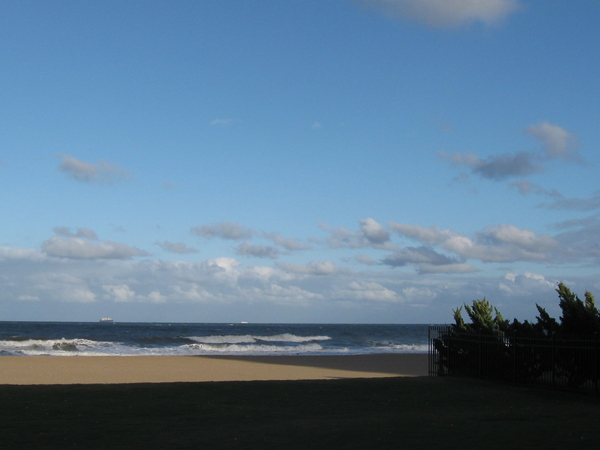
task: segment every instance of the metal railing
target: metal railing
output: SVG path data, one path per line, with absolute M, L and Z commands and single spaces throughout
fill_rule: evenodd
M 452 326 L 430 326 L 429 331 L 429 376 L 457 376 L 496 380 L 517 384 L 593 393 L 598 395 L 600 386 L 600 340 L 597 332 L 593 335 L 530 336 L 497 332 L 464 333 L 456 331 Z

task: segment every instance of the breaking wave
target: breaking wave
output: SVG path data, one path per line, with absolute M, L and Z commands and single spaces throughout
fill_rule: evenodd
M 199 343 L 212 344 L 251 344 L 259 342 L 281 342 L 298 343 L 330 340 L 330 336 L 299 336 L 287 333 L 269 336 L 241 335 L 226 335 L 204 336 L 193 336 L 186 338 Z
M 0 329 L 0 356 L 154 356 L 235 355 L 273 355 L 308 354 L 315 355 L 395 353 L 428 353 L 427 325 L 384 325 L 270 324 L 195 324 L 113 323 L 109 325 L 92 323 L 2 322 Z
M 243 353 L 244 354 L 279 354 L 298 353 L 302 354 L 309 353 L 321 352 L 324 348 L 318 344 L 311 344 L 295 346 L 254 345 L 224 344 L 191 344 L 189 347 L 195 350 L 198 350 L 204 354 L 212 354 L 217 353 L 226 355 Z

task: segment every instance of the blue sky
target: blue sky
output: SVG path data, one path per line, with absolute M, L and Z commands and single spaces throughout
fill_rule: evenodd
M 95 320 L 106 315 L 121 321 L 438 323 L 452 321 L 452 308 L 485 296 L 508 317 L 534 318 L 536 301 L 557 317 L 556 283 L 563 281 L 582 296 L 585 290 L 600 292 L 600 187 L 597 181 L 600 89 L 600 2 L 590 1 L 509 0 L 153 1 L 61 1 L 6 1 L 0 4 L 0 153 L 0 293 L 0 317 L 4 320 Z

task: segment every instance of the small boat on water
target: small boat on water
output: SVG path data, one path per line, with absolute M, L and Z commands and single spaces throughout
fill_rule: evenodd
M 113 322 L 113 319 L 108 317 L 104 317 L 100 319 L 100 322 Z

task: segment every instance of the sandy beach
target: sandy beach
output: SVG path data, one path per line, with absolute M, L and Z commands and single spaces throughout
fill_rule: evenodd
M 376 354 L 370 355 L 327 356 L 219 356 L 162 356 L 28 357 L 0 357 L 0 384 L 11 385 L 94 384 L 156 383 L 179 382 L 297 380 L 372 378 L 427 375 L 427 354 Z
M 0 418 L 3 448 L 94 449 L 200 448 L 323 449 L 365 449 L 415 448 L 467 450 L 480 448 L 483 441 L 488 449 L 524 448 L 599 448 L 600 438 L 597 423 L 598 399 L 559 392 L 515 387 L 476 380 L 421 376 L 427 373 L 427 354 L 384 354 L 351 356 L 190 357 L 135 356 L 119 357 L 0 357 Z

